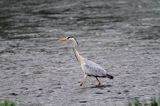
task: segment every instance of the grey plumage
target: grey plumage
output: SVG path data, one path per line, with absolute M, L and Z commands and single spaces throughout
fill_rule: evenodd
M 84 59 L 84 63 L 80 65 L 82 66 L 81 67 L 84 73 L 85 74 L 89 76 L 98 77 L 108 77 L 109 79 L 113 79 L 113 76 L 112 76 L 108 74 L 107 73 L 105 69 L 104 69 L 98 64 L 94 62 L 87 59 Z

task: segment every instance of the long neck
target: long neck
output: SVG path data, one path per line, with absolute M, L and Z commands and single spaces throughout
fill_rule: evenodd
M 75 38 L 71 38 L 74 50 L 75 49 L 79 48 L 78 47 L 78 44 Z
M 77 60 L 79 63 L 79 64 L 83 64 L 84 63 L 84 59 L 83 58 L 75 48 L 73 48 L 73 51 Z
M 79 63 L 79 64 L 83 64 L 84 63 L 84 59 L 79 53 L 77 49 L 78 47 L 78 45 L 75 39 L 71 40 L 73 41 L 73 51 L 77 60 Z

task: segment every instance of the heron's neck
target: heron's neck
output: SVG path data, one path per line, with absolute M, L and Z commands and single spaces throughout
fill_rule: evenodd
M 73 48 L 73 51 L 77 60 L 79 63 L 79 64 L 83 64 L 84 63 L 84 59 L 79 53 L 76 48 Z
M 74 39 L 76 38 L 71 38 L 72 42 L 73 48 L 76 49 L 78 48 L 78 44 L 76 40 Z
M 79 53 L 77 49 L 78 49 L 78 45 L 77 41 L 73 38 L 71 39 L 73 43 L 73 51 L 77 60 L 79 63 L 79 64 L 83 64 L 84 63 L 84 59 Z

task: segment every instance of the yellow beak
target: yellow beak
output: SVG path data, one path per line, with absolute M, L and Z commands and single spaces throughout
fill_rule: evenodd
M 59 42 L 63 44 L 67 42 L 67 37 L 61 37 L 58 39 L 58 43 Z

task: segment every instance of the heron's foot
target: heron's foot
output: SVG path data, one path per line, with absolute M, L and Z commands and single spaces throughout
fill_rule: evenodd
M 101 85 L 100 81 L 97 86 L 100 87 L 98 86 L 102 86 Z
M 85 83 L 82 82 L 80 82 L 80 86 L 81 86 Z
M 101 84 L 100 80 L 96 77 L 97 82 L 98 80 L 98 85 L 96 86 L 101 86 Z
M 87 77 L 87 75 L 84 75 L 84 79 L 80 82 L 80 86 L 82 86 L 84 83 Z

